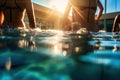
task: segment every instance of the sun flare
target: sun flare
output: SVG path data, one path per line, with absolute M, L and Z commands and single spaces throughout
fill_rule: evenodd
M 59 11 L 63 13 L 65 11 L 67 3 L 68 3 L 68 0 L 51 0 L 50 4 L 51 8 Z

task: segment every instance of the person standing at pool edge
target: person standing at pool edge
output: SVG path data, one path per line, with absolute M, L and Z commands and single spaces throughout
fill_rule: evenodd
M 113 23 L 112 32 L 119 32 L 120 30 L 120 13 L 118 14 L 117 14 L 115 18 Z
M 63 18 L 63 27 L 65 26 L 67 21 L 66 21 L 69 14 L 71 7 L 72 9 L 72 21 L 74 25 L 74 22 L 77 26 L 78 24 L 77 28 L 74 28 L 75 27 L 73 24 L 73 28 L 75 29 L 72 30 L 76 31 L 81 28 L 86 28 L 88 31 L 97 32 L 99 28 L 97 28 L 99 27 L 95 25 L 97 25 L 99 20 L 101 16 L 103 11 L 103 7 L 100 1 L 98 0 L 69 0 L 68 3 L 68 4 L 65 11 Z M 95 17 L 95 15 L 97 7 L 98 7 L 99 11 L 98 9 L 98 13 Z
M 33 5 L 31 1 L 32 0 L 0 0 L 0 12 L 3 12 L 4 14 L 4 21 L 1 27 L 0 28 L 7 28 L 5 27 L 14 28 L 20 28 L 18 27 L 23 28 L 25 27 L 24 21 L 23 20 L 25 16 L 25 11 L 27 13 L 29 21 L 30 28 L 35 28 L 35 17 L 33 9 Z

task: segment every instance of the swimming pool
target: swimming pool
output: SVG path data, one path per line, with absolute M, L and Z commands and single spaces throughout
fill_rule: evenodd
M 82 34 L 71 32 L 65 32 L 52 30 L 38 31 L 30 31 L 32 32 L 14 30 L 4 31 L 0 30 L 0 80 L 120 80 L 120 76 L 119 78 L 120 72 L 120 34 L 118 33 L 108 33 L 110 32 L 102 33 L 88 33 Z

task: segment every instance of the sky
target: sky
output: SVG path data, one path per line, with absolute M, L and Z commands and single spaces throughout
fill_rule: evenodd
M 66 7 L 67 3 L 68 0 L 31 0 L 36 3 L 50 8 L 55 9 L 61 12 L 64 12 Z
M 34 2 L 38 4 L 45 6 L 47 7 L 61 11 L 61 12 L 64 12 L 65 8 L 66 8 L 67 0 L 32 0 Z M 106 10 L 107 13 L 112 13 L 112 12 L 120 12 L 120 6 L 119 6 L 120 0 L 107 0 L 107 10 Z M 105 0 L 100 0 L 103 5 L 103 7 L 105 7 Z M 105 13 L 103 12 L 103 14 Z M 62 6 L 61 6 L 62 5 Z M 105 9 L 105 8 L 104 8 Z M 104 11 L 105 11 L 105 10 Z
M 49 4 L 50 0 L 33 0 L 31 1 L 41 5 L 48 7 L 49 7 Z

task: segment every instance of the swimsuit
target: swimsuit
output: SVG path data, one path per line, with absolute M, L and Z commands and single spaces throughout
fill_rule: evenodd
M 13 8 L 11 5 L 7 5 L 7 0 L 5 0 L 5 2 L 4 3 L 0 5 L 0 10 L 4 11 L 4 12 L 8 10 L 9 10 L 10 15 L 9 13 L 10 19 L 9 21 L 12 22 L 13 19 L 12 18 L 13 14 L 12 16 L 12 11 L 15 10 L 22 11 L 24 10 L 20 8 L 20 5 L 19 7 L 16 0 L 14 0 L 14 2 L 15 6 Z
M 97 0 L 71 0 L 72 8 L 73 11 L 72 15 L 73 23 L 79 23 L 79 25 L 78 26 L 82 28 L 82 27 L 86 28 L 90 31 L 96 31 L 97 29 L 95 28 L 98 28 L 94 26 L 96 26 L 95 18 L 95 14 L 97 7 Z

